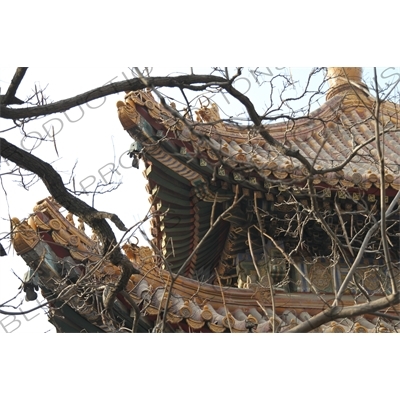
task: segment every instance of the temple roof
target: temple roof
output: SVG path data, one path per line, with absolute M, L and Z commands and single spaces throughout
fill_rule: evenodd
M 286 118 L 285 122 L 265 124 L 266 131 L 277 141 L 278 146 L 270 145 L 256 128 L 237 125 L 220 119 L 218 107 L 214 102 L 197 110 L 197 121 L 178 117 L 173 104 L 165 107 L 155 100 L 150 91 L 129 92 L 117 105 L 122 125 L 141 147 L 136 152 L 145 159 L 145 175 L 149 183 L 147 187 L 155 213 L 152 222 L 152 231 L 155 245 L 163 251 L 175 272 L 190 255 L 210 227 L 210 216 L 214 206 L 215 215 L 220 215 L 236 194 L 245 195 L 249 208 L 253 200 L 271 202 L 277 211 L 279 202 L 284 212 L 285 192 L 289 184 L 301 194 L 310 173 L 299 160 L 280 151 L 279 144 L 302 155 L 316 170 L 311 179 L 321 196 L 331 198 L 330 189 L 355 193 L 368 193 L 374 199 L 381 186 L 374 114 L 377 103 L 361 80 L 361 68 L 328 68 L 330 87 L 324 104 L 304 117 Z M 213 271 L 217 270 L 221 276 L 228 277 L 233 273 L 236 255 L 248 251 L 246 228 L 248 214 L 245 206 L 235 208 L 223 219 L 198 250 L 183 274 L 187 276 L 206 281 L 213 278 Z M 400 156 L 399 105 L 391 102 L 379 103 L 381 129 L 384 133 L 385 185 L 391 197 L 400 187 L 400 171 L 397 163 Z
M 70 214 L 65 216 L 60 213 L 60 206 L 50 197 L 37 204 L 33 213 L 26 222 L 13 218 L 13 243 L 17 252 L 37 274 L 43 294 L 50 303 L 50 320 L 60 332 L 114 332 L 101 318 L 101 300 L 89 295 L 91 286 L 100 297 L 104 284 L 116 282 L 122 270 L 101 256 L 98 244 L 75 225 L 75 217 Z M 240 289 L 208 284 L 179 276 L 173 286 L 167 315 L 168 331 L 241 332 L 284 332 L 302 323 L 321 311 L 321 299 L 329 303 L 329 296 L 318 296 L 308 293 L 288 294 L 274 290 L 274 303 L 271 303 L 271 289 L 255 285 L 248 289 Z M 157 258 L 150 248 L 126 244 L 123 248 L 127 256 L 140 271 L 141 275 L 132 275 L 124 293 L 118 295 L 113 310 L 126 330 L 132 329 L 134 312 L 131 305 L 134 301 L 142 311 L 138 326 L 139 332 L 148 332 L 154 328 L 154 322 L 165 310 L 172 275 L 157 266 Z M 399 332 L 399 322 L 389 322 L 383 318 L 368 315 L 351 319 L 345 318 L 322 325 L 315 332 L 337 333 L 352 332 Z M 355 304 L 352 296 L 345 295 L 342 300 L 342 306 Z
M 202 176 L 212 174 L 215 167 L 219 168 L 218 175 L 225 181 L 255 190 L 265 190 L 274 179 L 291 179 L 302 183 L 309 173 L 297 159 L 283 155 L 254 130 L 221 121 L 217 105 L 213 103 L 208 107 L 201 107 L 197 114 L 199 122 L 189 121 L 187 126 L 153 98 L 151 92 L 132 92 L 127 94 L 125 102 L 118 102 L 119 113 L 122 125 L 136 137 L 135 128 L 141 124 L 141 119 L 146 120 L 155 131 L 155 137 L 148 133 L 147 140 L 154 143 L 162 137 L 169 138 L 168 143 L 160 143 L 158 150 L 146 149 L 147 153 L 163 163 L 167 162 L 165 152 L 180 158 L 168 159 L 168 167 L 177 171 L 194 185 Z M 299 151 L 317 170 L 334 168 L 345 162 L 357 147 L 359 153 L 339 171 L 320 175 L 316 179 L 327 185 L 342 185 L 346 187 L 361 187 L 366 189 L 379 186 L 378 154 L 375 140 L 374 109 L 377 100 L 370 95 L 365 85 L 360 81 L 360 68 L 346 68 L 344 72 L 349 74 L 349 81 L 337 72 L 338 67 L 328 69 L 332 83 L 327 96 L 328 100 L 320 107 L 306 116 L 266 125 L 268 131 L 274 138 L 294 151 Z M 399 124 L 399 105 L 391 102 L 380 103 L 381 122 L 381 130 L 384 130 L 386 175 L 386 183 L 397 191 L 400 187 L 400 173 L 397 161 L 400 155 Z M 163 161 L 155 154 L 163 148 Z M 187 167 L 177 166 L 186 160 Z M 188 129 L 189 125 L 193 126 L 192 132 Z
M 130 150 L 136 166 L 138 157 L 143 158 L 152 209 L 151 232 L 153 236 L 152 249 L 126 243 L 123 248 L 140 275 L 132 275 L 125 291 L 119 294 L 112 310 L 128 328 L 133 326 L 134 302 L 140 309 L 139 331 L 148 331 L 155 327 L 165 312 L 170 331 L 253 332 L 287 331 L 321 312 L 322 304 L 328 305 L 336 284 L 341 284 L 348 272 L 348 264 L 338 257 L 332 269 L 332 260 L 326 256 L 326 233 L 315 223 L 304 227 L 302 257 L 291 259 L 292 269 L 277 248 L 290 245 L 290 237 L 281 238 L 276 221 L 285 225 L 294 211 L 286 199 L 289 186 L 299 203 L 308 208 L 307 179 L 312 179 L 318 194 L 319 206 L 329 209 L 334 201 L 337 207 L 350 207 L 348 214 L 357 209 L 356 201 L 366 194 L 366 205 L 375 211 L 381 182 L 374 113 L 379 106 L 381 140 L 385 142 L 384 175 L 387 198 L 392 198 L 400 187 L 399 158 L 400 154 L 399 105 L 389 102 L 377 103 L 361 80 L 361 68 L 332 67 L 327 70 L 330 83 L 326 103 L 302 118 L 287 118 L 282 122 L 267 123 L 263 128 L 279 145 L 271 145 L 259 127 L 238 125 L 220 118 L 218 106 L 211 102 L 197 111 L 197 121 L 179 115 L 174 104 L 164 106 L 156 101 L 150 90 L 126 93 L 125 100 L 117 103 L 121 123 L 135 141 Z M 101 257 L 100 245 L 95 238 L 89 238 L 75 225 L 73 215 L 61 215 L 60 206 L 50 198 L 39 202 L 28 221 L 14 220 L 13 242 L 17 251 L 31 267 L 37 267 L 42 289 L 49 298 L 69 280 L 73 282 L 89 281 L 102 291 L 106 285 L 116 283 L 122 270 Z M 53 305 L 53 323 L 61 330 L 111 331 L 101 318 L 101 299 L 95 306 L 78 291 L 66 307 Z M 398 321 L 375 315 L 365 315 L 354 319 L 342 319 L 320 326 L 320 332 L 398 332 Z M 388 292 L 388 280 L 382 279 L 385 267 L 379 258 L 366 253 L 356 275 L 367 297 L 384 297 Z M 275 238 L 277 243 L 264 245 L 255 226 L 257 209 L 264 213 L 258 226 Z M 343 307 L 354 305 L 355 286 L 350 285 L 341 299 Z M 295 157 L 287 155 L 282 146 L 305 158 L 315 170 L 311 173 Z M 351 219 L 351 229 L 359 233 L 366 219 Z M 389 232 L 394 249 L 399 242 L 399 231 Z M 383 311 L 399 316 L 399 305 Z M 254 264 L 265 274 L 254 279 Z M 335 211 L 323 214 L 332 219 Z M 175 284 L 169 288 L 172 276 Z M 398 254 L 395 265 L 399 269 Z

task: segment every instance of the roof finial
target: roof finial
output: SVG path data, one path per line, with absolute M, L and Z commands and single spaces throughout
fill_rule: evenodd
M 327 93 L 327 99 L 329 99 L 340 92 L 346 89 L 351 85 L 356 88 L 360 86 L 365 89 L 366 85 L 362 81 L 362 67 L 328 67 L 327 77 L 329 81 L 330 88 Z

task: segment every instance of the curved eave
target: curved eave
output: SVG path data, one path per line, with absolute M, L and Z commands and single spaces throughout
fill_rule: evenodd
M 175 160 L 200 175 L 205 174 L 210 176 L 214 166 L 223 161 L 225 172 L 219 179 L 257 190 L 262 190 L 267 182 L 275 179 L 304 180 L 307 173 L 298 160 L 278 153 L 276 149 L 267 144 L 263 138 L 243 128 L 228 124 L 217 123 L 215 126 L 196 124 L 195 130 L 197 134 L 191 133 L 184 125 L 153 99 L 149 92 L 130 92 L 126 98 L 126 103 L 118 102 L 120 119 L 124 127 L 130 130 L 133 135 L 140 130 L 144 119 L 160 136 L 165 135 L 170 144 L 161 143 L 165 153 L 174 154 Z M 306 117 L 288 121 L 266 125 L 269 134 L 277 140 L 289 147 L 294 151 L 298 151 L 318 169 L 326 169 L 340 165 L 349 157 L 354 148 L 360 146 L 358 155 L 351 160 L 339 173 L 330 173 L 317 177 L 323 184 L 330 185 L 336 181 L 343 181 L 346 186 L 360 186 L 366 189 L 379 186 L 377 161 L 378 157 L 374 141 L 365 146 L 362 145 L 375 137 L 375 127 L 373 119 L 375 99 L 362 91 L 345 91 L 333 97 Z M 383 102 L 380 109 L 382 123 L 385 129 L 385 161 L 388 167 L 386 174 L 386 184 L 396 190 L 400 189 L 400 172 L 396 164 L 400 154 L 399 124 L 400 108 L 396 103 Z M 237 167 L 246 167 L 246 171 L 238 177 L 233 173 Z M 209 139 L 202 140 L 198 137 L 205 137 Z M 221 160 L 218 159 L 217 153 L 221 155 Z

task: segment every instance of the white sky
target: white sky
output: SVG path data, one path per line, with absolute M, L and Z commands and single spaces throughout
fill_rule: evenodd
M 25 129 L 27 134 L 44 136 L 45 130 L 54 127 L 58 156 L 52 142 L 41 142 L 32 153 L 51 163 L 62 174 L 63 180 L 68 182 L 74 162 L 78 161 L 74 174 L 77 190 L 81 181 L 85 185 L 92 181 L 92 176 L 97 181 L 102 180 L 101 173 L 109 179 L 110 164 L 116 164 L 118 173 L 113 177 L 123 183 L 117 191 L 96 197 L 94 205 L 97 209 L 116 213 L 129 228 L 147 212 L 149 205 L 142 172 L 130 167 L 131 160 L 126 154 L 132 141 L 120 124 L 117 113 L 116 102 L 123 99 L 125 94 L 121 93 L 102 100 L 95 100 L 90 106 L 86 105 L 70 110 L 65 114 L 54 114 L 26 124 Z M 103 85 L 110 81 L 116 82 L 132 76 L 128 67 L 103 68 L 29 68 L 16 96 L 24 100 L 31 94 L 34 86 L 45 88 L 50 101 L 57 101 Z M 48 192 L 40 181 L 27 191 L 9 177 L 3 177 L 3 183 L 8 196 L 0 189 L 0 239 L 9 229 L 9 217 L 25 218 L 31 212 L 36 202 L 48 196 Z M 28 268 L 23 260 L 15 255 L 7 240 L 3 240 L 2 245 L 7 248 L 8 256 L 0 258 L 0 304 L 16 295 L 20 282 L 13 272 L 21 278 Z M 0 332 L 26 333 L 55 332 L 53 326 L 47 322 L 46 314 L 41 310 L 27 315 L 14 318 L 0 315 Z M 265 104 L 266 86 L 258 86 L 251 73 L 247 73 L 238 87 L 254 99 L 258 107 L 262 108 Z M 294 79 L 300 81 L 294 89 L 300 91 L 311 68 L 292 68 L 284 70 L 291 73 Z M 16 68 L 0 68 L 0 81 L 1 93 L 5 94 Z M 400 79 L 399 68 L 392 69 L 380 68 L 382 85 Z M 220 96 L 217 103 L 227 115 L 238 115 L 243 110 Z M 190 73 L 190 67 L 172 67 L 167 69 L 155 68 L 151 75 L 161 75 L 173 72 Z M 1 135 L 16 145 L 21 146 L 22 134 L 17 128 Z M 279 73 L 278 67 L 260 67 L 266 72 L 265 81 L 270 80 L 269 73 L 275 74 Z M 9 172 L 11 164 L 7 165 L 2 158 L 0 173 Z M 12 126 L 12 122 L 8 122 L 0 119 L 0 131 Z M 32 148 L 36 143 L 32 139 L 22 142 L 26 149 Z M 36 302 L 24 303 L 20 308 L 25 310 L 37 306 Z M 365 69 L 364 74 L 368 81 L 372 75 L 371 69 Z M 194 68 L 195 73 L 207 73 L 205 68 Z M 16 304 L 24 298 L 24 293 L 12 304 Z M 92 197 L 82 196 L 83 200 L 90 202 Z

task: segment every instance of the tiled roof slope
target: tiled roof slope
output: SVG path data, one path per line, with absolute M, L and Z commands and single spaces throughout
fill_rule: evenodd
M 203 108 L 197 113 L 200 123 L 187 122 L 193 126 L 192 133 L 185 124 L 156 101 L 150 92 L 132 92 L 127 94 L 125 102 L 118 102 L 119 116 L 124 127 L 137 139 L 137 128 L 144 124 L 143 119 L 152 126 L 157 135 L 151 139 L 149 132 L 147 139 L 152 143 L 162 137 L 169 138 L 170 154 L 175 153 L 192 160 L 193 168 L 189 163 L 187 170 L 180 173 L 193 182 L 199 177 L 194 166 L 201 165 L 206 172 L 207 167 L 219 166 L 218 174 L 222 176 L 230 175 L 232 181 L 254 189 L 263 190 L 271 180 L 280 179 L 303 181 L 307 175 L 307 171 L 297 159 L 281 154 L 252 129 L 245 129 L 225 122 L 211 123 L 220 120 L 218 107 L 214 104 L 207 108 Z M 339 171 L 315 176 L 315 181 L 327 185 L 366 188 L 379 187 L 378 153 L 376 147 L 374 114 L 375 100 L 363 86 L 350 84 L 337 88 L 332 88 L 328 100 L 319 108 L 304 118 L 266 125 L 268 132 L 277 140 L 292 150 L 300 152 L 317 170 L 333 168 L 345 162 L 351 155 L 354 149 L 358 148 L 357 155 Z M 398 165 L 400 154 L 399 121 L 399 105 L 389 102 L 385 102 L 380 105 L 380 128 L 384 133 L 383 138 L 385 145 L 385 184 L 397 190 L 400 188 L 400 173 Z M 233 170 L 245 167 L 245 171 L 235 174 Z M 176 170 L 178 167 L 171 161 L 169 167 Z M 151 154 L 153 150 L 145 149 Z

